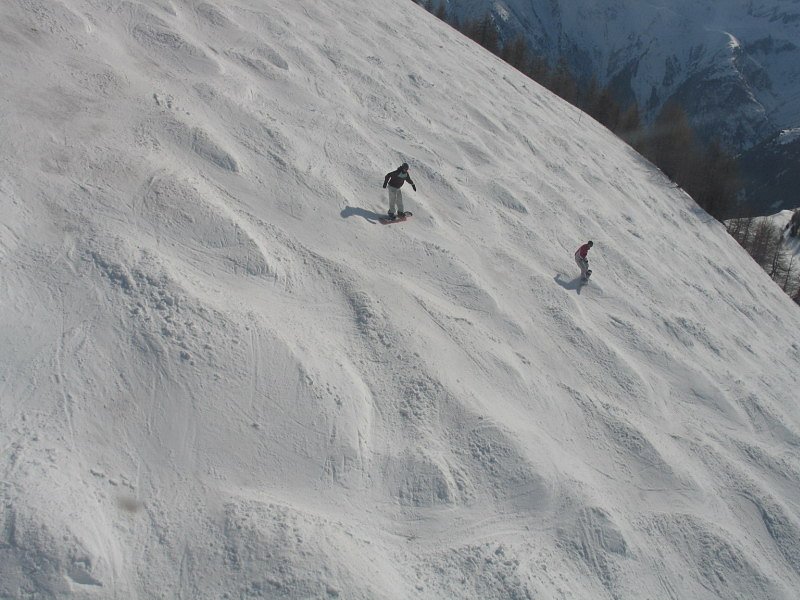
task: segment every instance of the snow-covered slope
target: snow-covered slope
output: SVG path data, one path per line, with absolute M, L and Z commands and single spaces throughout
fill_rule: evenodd
M 798 310 L 717 224 L 609 132 L 478 48 L 410 2 L 254 0 L 209 1 L 11 0 L 0 3 L 0 415 L 0 597 L 153 598 L 793 598 L 800 584 L 800 416 L 796 402 L 800 351 Z M 376 220 L 386 207 L 382 175 L 406 159 L 419 192 L 403 189 L 413 220 L 384 228 Z M 594 280 L 578 289 L 572 252 L 591 237 Z
M 450 12 L 463 20 L 491 14 L 505 40 L 522 34 L 536 51 L 545 55 L 554 63 L 563 56 L 577 73 L 587 79 L 592 75 L 611 87 L 623 105 L 635 99 L 644 117 L 651 122 L 669 99 L 680 101 L 702 141 L 716 139 L 734 151 L 743 153 L 742 173 L 747 195 L 746 211 L 765 215 L 796 204 L 796 193 L 787 180 L 786 166 L 796 166 L 797 148 L 773 146 L 781 131 L 800 127 L 800 4 L 795 0 L 668 0 L 654 4 L 631 0 L 595 0 L 588 2 L 537 0 L 445 0 Z M 776 164 L 775 154 L 787 156 Z

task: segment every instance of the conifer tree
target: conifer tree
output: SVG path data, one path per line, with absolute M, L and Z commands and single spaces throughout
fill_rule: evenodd
M 588 114 L 594 117 L 595 115 L 595 110 L 600 93 L 600 86 L 596 76 L 592 75 L 587 85 L 579 91 L 578 98 L 579 107 Z
M 757 220 L 753 231 L 752 238 L 749 243 L 748 251 L 756 262 L 769 272 L 772 268 L 773 260 L 779 229 L 770 219 L 762 218 Z
M 754 228 L 754 223 L 755 219 L 752 216 L 730 219 L 727 227 L 730 234 L 745 250 L 749 250 L 751 239 L 751 234 Z
M 576 105 L 578 96 L 577 87 L 577 83 L 569 68 L 566 58 L 562 56 L 547 81 L 547 88 L 571 104 Z
M 771 256 L 768 273 L 773 280 L 778 281 L 784 279 L 788 270 L 788 259 L 785 246 L 785 241 L 782 234 L 778 228 L 778 235 L 771 241 L 770 248 Z
M 496 55 L 499 50 L 499 35 L 490 13 L 486 13 L 482 19 L 470 21 L 465 25 L 463 32 L 474 41 Z
M 504 45 L 500 57 L 509 64 L 520 71 L 525 72 L 530 60 L 530 54 L 524 37 L 520 33 L 510 42 Z
M 800 278 L 798 277 L 798 273 L 796 256 L 792 253 L 789 257 L 785 272 L 783 279 L 780 283 L 783 290 L 789 295 L 793 295 L 793 291 L 800 285 Z
M 709 146 L 703 154 L 699 163 L 699 177 L 701 182 L 695 200 L 710 214 L 718 218 L 728 217 L 733 209 L 742 186 L 738 173 L 737 165 L 733 156 L 725 151 L 719 142 L 715 140 Z
M 680 185 L 688 179 L 687 175 L 693 160 L 694 148 L 694 135 L 685 113 L 681 106 L 675 102 L 668 102 L 663 108 L 656 119 L 643 149 L 647 157 L 661 169 L 665 175 Z
M 606 86 L 600 90 L 594 104 L 592 116 L 599 122 L 608 128 L 613 131 L 617 128 L 620 118 L 620 110 L 619 105 L 614 99 L 611 90 Z
M 550 76 L 550 68 L 546 58 L 537 54 L 530 58 L 529 63 L 525 72 L 528 77 L 540 84 L 546 86 Z
M 634 101 L 621 115 L 615 132 L 623 139 L 634 148 L 639 150 L 644 136 L 643 133 L 641 120 L 638 103 Z

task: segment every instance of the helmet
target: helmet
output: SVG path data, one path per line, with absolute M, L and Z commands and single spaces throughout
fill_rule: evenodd
M 594 246 L 593 245 L 593 240 L 592 242 L 591 240 L 587 242 L 590 247 Z
M 409 164 L 404 162 L 401 166 L 400 168 L 404 170 L 408 170 L 409 168 Z

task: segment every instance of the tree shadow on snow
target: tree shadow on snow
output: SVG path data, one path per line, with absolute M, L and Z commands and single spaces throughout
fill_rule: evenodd
M 355 216 L 359 216 L 372 223 L 377 223 L 379 219 L 385 217 L 385 213 L 378 213 L 364 209 L 363 208 L 347 206 L 340 213 L 343 219 L 349 218 Z
M 579 295 L 586 282 L 582 282 L 580 276 L 578 276 L 571 280 L 567 281 L 564 275 L 558 272 L 554 278 L 555 281 L 566 290 L 575 290 Z

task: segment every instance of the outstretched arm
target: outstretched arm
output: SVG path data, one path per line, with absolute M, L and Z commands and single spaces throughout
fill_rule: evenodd
M 416 191 L 416 187 L 414 183 L 410 177 L 409 176 L 407 180 L 410 185 L 411 185 L 414 190 L 415 191 Z

